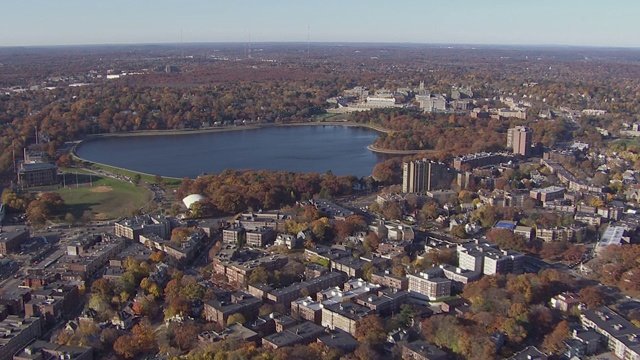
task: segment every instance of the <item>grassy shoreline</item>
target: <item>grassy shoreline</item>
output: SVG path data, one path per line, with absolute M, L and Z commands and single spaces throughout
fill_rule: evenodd
M 214 127 L 202 129 L 162 130 L 144 130 L 119 133 L 109 133 L 91 134 L 80 140 L 79 145 L 83 142 L 106 137 L 122 137 L 145 136 L 180 135 L 236 131 L 249 130 L 274 127 L 309 126 L 319 126 L 323 125 L 367 128 L 382 133 L 388 133 L 392 131 L 378 126 L 348 121 L 311 121 L 309 122 L 274 124 L 254 124 L 235 126 Z

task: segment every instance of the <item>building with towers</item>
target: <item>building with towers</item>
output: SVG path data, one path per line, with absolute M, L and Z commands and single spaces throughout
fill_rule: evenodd
M 454 175 L 444 163 L 436 162 L 423 159 L 403 163 L 403 182 L 402 191 L 405 193 L 418 193 L 435 190 L 448 188 L 452 181 Z
M 531 155 L 532 149 L 533 138 L 533 134 L 530 128 L 523 126 L 516 126 L 516 127 L 508 129 L 507 136 L 507 148 L 512 149 L 513 153 L 517 155 L 521 155 L 527 157 Z

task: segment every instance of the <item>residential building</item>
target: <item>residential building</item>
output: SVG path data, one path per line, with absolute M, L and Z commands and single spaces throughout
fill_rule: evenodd
M 523 268 L 524 254 L 510 250 L 502 250 L 504 251 L 485 254 L 484 261 L 483 274 L 488 275 L 513 273 L 514 274 L 523 274 Z
M 468 171 L 475 168 L 498 164 L 506 160 L 508 157 L 501 153 L 489 153 L 484 152 L 480 153 L 469 154 L 458 157 L 454 159 L 453 164 L 455 169 L 461 171 Z
M 581 298 L 576 294 L 572 292 L 564 292 L 553 297 L 550 301 L 551 307 L 562 311 L 566 312 L 570 311 L 575 308 L 582 309 L 582 305 Z
M 464 269 L 447 264 L 443 264 L 439 266 L 442 269 L 444 277 L 452 281 L 452 288 L 458 291 L 462 291 L 465 285 L 471 282 L 479 280 L 483 274 L 481 272 Z
M 312 248 L 305 249 L 304 254 L 304 259 L 307 261 L 316 262 L 320 261 L 326 263 L 326 267 L 329 268 L 331 261 L 344 257 L 351 256 L 351 253 L 343 249 L 335 247 L 330 247 L 318 245 Z
M 498 109 L 497 115 L 502 119 L 516 118 L 524 120 L 526 120 L 526 110 L 522 109 L 514 108 L 515 109 L 500 108 L 502 109 Z
M 558 199 L 563 199 L 566 192 L 566 188 L 557 186 L 551 186 L 539 189 L 534 189 L 530 190 L 530 197 L 544 204 L 544 203 Z
M 323 305 L 322 312 L 322 326 L 332 329 L 340 329 L 353 335 L 355 335 L 356 327 L 356 321 L 373 312 L 369 308 L 350 302 L 339 302 L 339 303 Z
M 273 334 L 263 337 L 262 341 L 262 345 L 273 349 L 277 349 L 286 346 L 291 346 L 299 344 L 308 344 L 317 341 L 315 340 L 325 332 L 323 327 L 310 322 L 305 321 L 284 331 Z
M 621 359 L 630 359 L 635 360 L 640 359 L 640 329 L 606 306 L 586 310 L 581 313 L 580 317 L 582 325 L 585 329 L 591 329 L 603 336 L 607 348 Z
M 224 340 L 231 342 L 240 342 L 245 341 L 257 343 L 260 339 L 258 333 L 238 323 L 234 323 L 229 325 L 220 332 L 210 331 L 206 331 L 198 334 L 198 340 L 201 345 L 206 345 L 217 341 Z
M 283 304 L 287 307 L 291 305 L 291 302 L 301 297 L 302 296 L 315 294 L 323 289 L 329 288 L 335 286 L 341 285 L 344 283 L 345 275 L 340 272 L 331 272 L 319 277 L 302 282 L 298 282 L 283 288 L 273 290 L 267 294 L 267 301 L 278 304 Z
M 422 340 L 419 340 L 408 343 L 401 343 L 402 353 L 402 360 L 444 360 L 448 359 L 448 354 L 434 345 Z
M 450 296 L 451 294 L 452 281 L 441 276 L 440 269 L 436 268 L 436 270 L 432 272 L 431 271 L 423 272 L 416 274 L 408 274 L 409 284 L 408 290 L 412 296 L 429 300 L 433 300 L 444 297 Z
M 8 230 L 0 231 L 0 254 L 5 255 L 16 252 L 19 252 L 21 243 L 26 242 L 30 238 L 30 234 L 28 228 L 17 228 L 17 229 L 6 231 Z
M 530 346 L 508 358 L 508 360 L 547 360 L 548 356 L 539 350 L 534 346 Z
M 189 261 L 196 256 L 204 243 L 204 241 L 206 234 L 203 230 L 197 229 L 189 234 L 184 240 L 167 240 L 155 234 L 139 235 L 139 242 L 149 248 L 153 248 L 162 252 L 178 261 Z
M 366 262 L 363 260 L 349 256 L 336 259 L 331 262 L 331 269 L 345 273 L 349 278 L 355 277 L 358 278 L 362 277 L 363 271 L 362 272 L 363 266 Z
M 459 262 L 459 266 L 461 269 L 474 271 L 478 272 L 482 272 L 484 268 L 484 256 L 488 253 L 499 251 L 498 247 L 496 244 L 485 241 L 477 240 L 457 245 L 457 251 Z
M 512 149 L 513 153 L 517 155 L 521 155 L 527 157 L 531 155 L 531 153 L 533 134 L 530 128 L 522 126 L 518 126 L 513 128 L 508 129 L 507 136 L 507 148 Z
M 245 238 L 245 229 L 237 225 L 233 224 L 230 228 L 222 229 L 222 241 L 224 244 L 235 245 L 243 245 Z
M 166 240 L 170 239 L 171 231 L 171 222 L 163 215 L 145 215 L 124 219 L 115 223 L 115 235 L 139 242 L 139 235 L 145 235 L 154 234 Z
M 322 344 L 330 348 L 338 350 L 345 353 L 349 353 L 354 351 L 360 346 L 360 342 L 359 342 L 350 334 L 340 329 L 336 328 L 336 329 L 326 331 L 318 337 L 317 342 Z
M 313 300 L 310 296 L 308 296 L 292 301 L 291 306 L 291 315 L 296 318 L 303 319 L 312 322 L 316 324 L 321 324 L 322 316 L 322 308 L 321 303 Z
M 251 319 L 257 317 L 259 309 L 262 304 L 262 300 L 245 293 L 239 291 L 230 295 L 228 299 L 221 300 L 220 298 L 206 302 L 204 305 L 204 316 L 207 321 L 213 321 L 219 324 L 225 325 L 229 316 L 236 313 L 240 313 L 244 315 L 246 319 Z
M 323 199 L 311 199 L 310 202 L 317 209 L 331 218 L 337 220 L 344 220 L 348 217 L 355 214 L 353 211 L 347 209 L 337 205 L 327 200 Z
M 386 271 L 377 272 L 371 275 L 371 283 L 382 285 L 381 286 L 393 288 L 401 290 L 408 290 L 408 279 L 403 276 L 396 276 L 390 273 L 389 270 L 384 270 Z
M 381 290 L 377 293 L 371 294 L 363 294 L 355 298 L 355 302 L 370 309 L 374 312 L 382 316 L 390 315 L 398 311 L 401 305 L 409 300 L 409 294 L 407 291 L 394 289 L 386 289 L 390 291 Z
M 285 224 L 286 220 L 290 219 L 291 215 L 282 213 L 278 211 L 267 211 L 263 212 L 261 211 L 257 213 L 251 212 L 242 213 L 234 223 L 237 227 L 241 227 L 248 231 L 260 230 L 264 228 L 270 228 L 277 232 L 286 232 Z
M 37 338 L 41 336 L 41 321 L 39 317 L 33 317 L 25 318 L 13 315 L 10 315 L 0 322 L 0 333 L 3 335 L 0 338 L 0 360 L 13 360 L 13 355 L 22 349 L 28 344 Z
M 37 340 L 27 345 L 24 349 L 13 356 L 13 360 L 40 360 L 55 359 L 92 360 L 93 358 L 93 348 L 89 347 L 78 347 L 61 345 L 49 342 Z
M 546 242 L 561 241 L 565 241 L 574 242 L 581 239 L 584 239 L 586 235 L 586 226 L 580 225 L 572 225 L 574 226 L 562 227 L 550 227 L 546 228 L 542 227 L 538 227 L 536 230 L 536 237 Z
M 107 236 L 102 236 L 98 238 L 102 240 L 94 245 L 80 251 L 78 249 L 85 245 L 73 244 L 73 249 L 67 248 L 68 254 L 62 256 L 54 266 L 55 270 L 61 272 L 72 272 L 76 274 L 81 278 L 85 279 L 92 276 L 109 263 L 109 260 L 125 249 L 127 245 L 125 239 L 119 237 Z
M 402 191 L 405 193 L 420 193 L 440 189 L 447 189 L 450 185 L 454 177 L 447 167 L 444 163 L 436 162 L 425 159 L 403 163 L 403 182 Z

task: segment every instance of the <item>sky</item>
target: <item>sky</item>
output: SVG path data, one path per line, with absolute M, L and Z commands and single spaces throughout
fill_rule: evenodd
M 0 4 L 0 46 L 31 46 L 54 45 L 216 42 L 307 42 L 377 42 L 447 44 L 554 45 L 640 47 L 640 0 L 634 0 L 416 0 L 395 1 L 391 0 L 225 0 L 2 0 Z

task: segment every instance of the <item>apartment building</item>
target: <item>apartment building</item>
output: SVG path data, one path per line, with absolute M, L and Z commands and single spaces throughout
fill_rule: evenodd
M 392 274 L 387 270 L 383 271 L 377 272 L 371 275 L 371 283 L 378 284 L 385 287 L 393 288 L 401 290 L 408 290 L 408 279 L 405 277 L 396 276 Z
M 26 242 L 30 238 L 30 234 L 27 228 L 21 229 L 17 229 L 8 231 L 0 231 L 0 255 L 6 255 L 10 253 L 19 252 L 21 243 Z
M 485 255 L 484 260 L 483 274 L 488 275 L 513 273 L 514 274 L 522 274 L 523 270 L 524 254 L 510 250 L 504 250 L 502 251 L 489 253 Z
M 229 298 L 222 300 L 223 299 L 210 300 L 204 304 L 204 316 L 207 321 L 213 321 L 221 325 L 225 325 L 230 315 L 237 313 L 241 313 L 248 319 L 257 317 L 259 309 L 262 304 L 262 300 L 254 297 L 246 293 L 238 291 L 230 295 Z
M 145 215 L 124 219 L 115 223 L 115 235 L 138 242 L 140 235 L 154 234 L 166 240 L 170 239 L 171 233 L 171 222 L 163 215 Z
M 440 189 L 445 189 L 449 187 L 454 177 L 447 167 L 444 163 L 436 162 L 423 159 L 403 163 L 403 182 L 402 191 L 405 193 L 420 193 Z
M 344 283 L 345 277 L 343 273 L 337 272 L 331 272 L 316 278 L 302 282 L 296 283 L 286 287 L 274 290 L 268 293 L 266 299 L 270 302 L 278 304 L 283 304 L 286 306 L 290 306 L 291 302 L 301 297 L 304 291 L 308 295 L 315 294 L 323 289 L 341 285 Z
M 0 339 L 0 360 L 12 360 L 14 354 L 23 348 L 32 341 L 41 336 L 41 321 L 39 317 L 31 317 L 25 318 L 13 315 L 10 315 L 0 322 L 0 331 L 3 335 Z
M 308 344 L 316 341 L 318 337 L 324 333 L 324 327 L 314 324 L 314 323 L 305 321 L 305 322 L 294 326 L 284 331 L 273 334 L 263 337 L 262 342 L 263 346 L 275 349 L 286 346 L 291 346 L 299 344 Z
M 624 318 L 607 307 L 604 306 L 583 311 L 580 317 L 582 325 L 585 329 L 592 329 L 603 336 L 608 349 L 621 359 L 630 360 L 636 360 L 640 359 L 640 329 Z
M 366 307 L 350 302 L 339 302 L 341 303 L 329 304 L 327 305 L 323 304 L 322 313 L 322 326 L 332 329 L 338 328 L 355 336 L 356 326 L 356 322 L 361 318 L 372 313 L 372 310 Z
M 408 289 L 411 295 L 411 296 L 428 300 L 433 300 L 444 297 L 450 296 L 451 294 L 452 281 L 441 276 L 437 273 L 422 272 L 417 274 L 408 274 L 409 284 Z
M 321 324 L 322 316 L 322 308 L 321 303 L 314 300 L 309 296 L 301 298 L 291 302 L 291 315 L 296 318 L 303 319 L 312 322 L 316 324 Z

